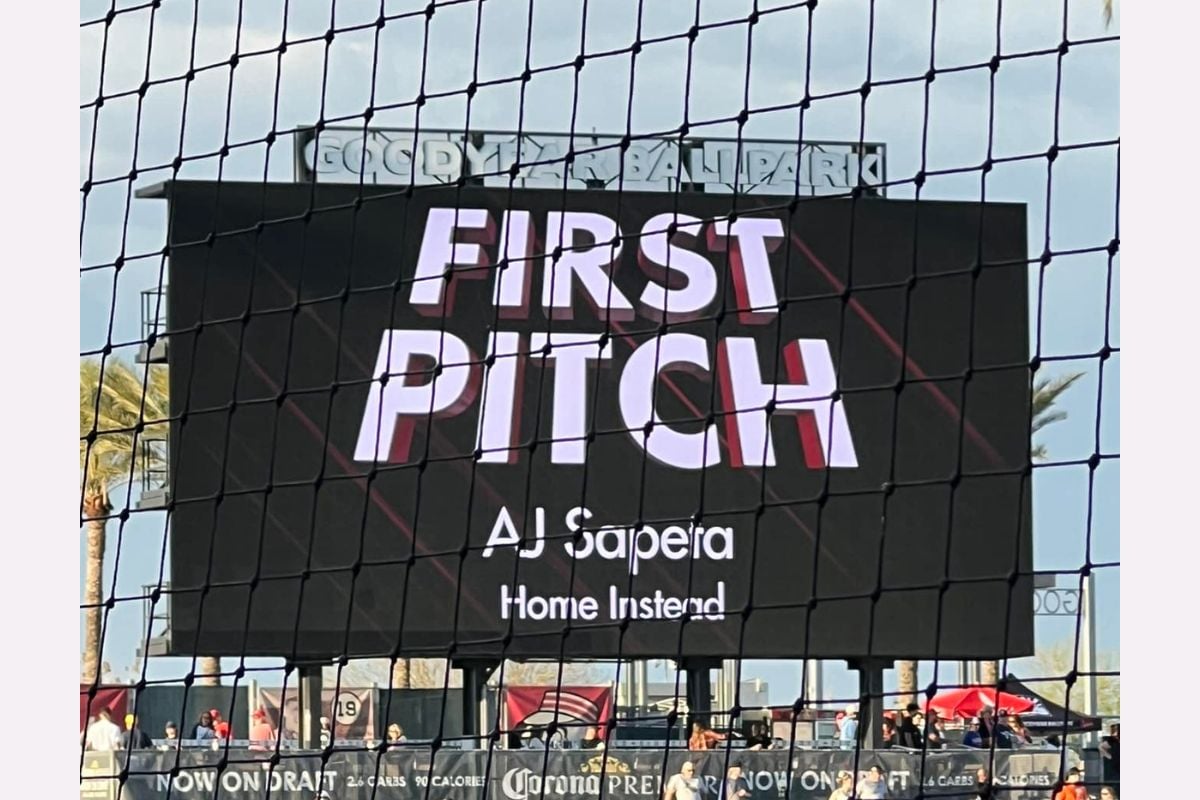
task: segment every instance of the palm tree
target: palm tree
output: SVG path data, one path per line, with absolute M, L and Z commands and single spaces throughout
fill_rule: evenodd
M 83 359 L 80 363 L 80 462 L 82 490 L 82 523 L 86 526 L 87 544 L 83 603 L 86 610 L 82 679 L 87 683 L 99 680 L 102 648 L 103 565 L 105 552 L 107 519 L 113 509 L 110 493 L 133 480 L 138 468 L 148 462 L 158 462 L 163 454 L 141 445 L 144 438 L 163 438 L 168 416 L 168 388 L 166 368 L 150 366 L 144 373 L 118 359 Z
M 1106 26 L 1111 25 L 1113 17 L 1114 11 L 1115 0 L 1104 0 L 1103 7 L 1103 16 Z
M 197 657 L 196 680 L 196 684 L 203 686 L 215 686 L 220 685 L 221 680 L 221 662 L 219 657 L 210 657 Z
M 1085 374 L 1081 372 L 1034 379 L 1031 375 L 1031 437 L 1047 426 L 1067 418 L 1067 411 L 1053 408 L 1062 395 Z M 998 662 L 992 660 L 980 661 L 980 684 L 985 685 L 996 685 L 1000 679 Z M 1048 450 L 1044 444 L 1031 444 L 1030 455 L 1031 461 L 1044 461 L 1048 456 Z
M 902 660 L 896 662 L 897 678 L 898 704 L 905 705 L 916 701 L 917 685 L 917 660 Z
M 406 689 L 411 688 L 411 680 L 409 659 L 403 658 L 396 658 L 392 664 L 391 688 L 396 689 Z

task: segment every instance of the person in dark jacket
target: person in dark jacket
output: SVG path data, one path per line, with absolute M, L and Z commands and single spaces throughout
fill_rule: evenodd
M 977 770 L 976 777 L 976 783 L 974 789 L 977 800 L 991 800 L 994 796 L 994 786 L 992 782 L 991 777 L 987 769 L 981 767 Z
M 594 726 L 590 726 L 585 729 L 584 734 L 580 741 L 579 745 L 580 749 L 605 749 L 604 741 L 599 735 L 597 728 Z
M 914 720 L 914 716 L 919 713 L 920 707 L 917 703 L 909 703 L 902 715 L 902 719 L 898 728 L 896 744 L 900 747 L 920 750 L 923 745 L 923 737 Z
M 882 723 L 882 738 L 879 745 L 880 749 L 889 749 L 894 746 L 896 739 L 896 729 L 895 724 L 892 720 L 885 717 Z
M 1102 737 L 1099 748 L 1101 756 L 1102 779 L 1104 783 L 1119 790 L 1120 778 L 1120 726 L 1119 723 L 1110 726 L 1109 736 Z
M 123 748 L 127 750 L 148 749 L 154 748 L 153 742 L 149 735 L 142 731 L 138 725 L 135 715 L 131 714 L 125 715 L 126 730 L 123 734 Z

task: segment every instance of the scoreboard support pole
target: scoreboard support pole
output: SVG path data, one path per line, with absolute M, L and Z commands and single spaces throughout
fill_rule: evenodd
M 721 666 L 721 659 L 684 659 L 680 663 L 686 674 L 686 698 L 689 712 L 687 728 L 684 733 L 685 739 L 691 735 L 691 725 L 699 721 L 707 727 L 711 723 L 712 701 L 711 670 Z
M 481 708 L 484 701 L 484 694 L 487 680 L 498 666 L 499 662 L 492 661 L 458 660 L 452 662 L 452 666 L 460 670 L 462 674 L 462 707 L 461 732 L 464 738 L 464 745 L 470 747 L 479 747 L 478 737 L 488 734 L 482 730 L 481 721 L 482 717 Z
M 322 749 L 320 719 L 322 707 L 322 664 L 305 664 L 297 667 L 299 688 L 298 694 L 300 723 L 300 744 L 303 749 Z
M 847 665 L 858 672 L 859 680 L 859 696 L 858 733 L 860 745 L 863 750 L 875 750 L 881 748 L 883 737 L 882 724 L 885 707 L 884 686 L 884 671 L 892 666 L 892 660 L 873 659 L 847 660 Z

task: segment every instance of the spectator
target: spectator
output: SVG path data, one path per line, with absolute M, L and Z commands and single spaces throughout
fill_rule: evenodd
M 854 796 L 854 789 L 853 776 L 851 772 L 844 770 L 840 770 L 837 774 L 836 779 L 837 783 L 836 787 L 827 800 L 853 800 Z
M 934 710 L 930 708 L 928 719 L 922 728 L 925 733 L 926 746 L 932 750 L 939 750 L 945 748 L 945 734 L 943 726 L 938 713 Z
M 887 797 L 887 786 L 884 773 L 881 767 L 874 764 L 869 770 L 867 775 L 857 784 L 855 796 L 857 800 L 882 800 Z
M 892 719 L 885 717 L 882 723 L 882 732 L 880 745 L 880 749 L 890 749 L 895 745 L 896 729 L 894 721 Z
M 123 735 L 123 747 L 128 750 L 149 749 L 153 748 L 153 743 L 150 737 L 136 725 L 137 721 L 134 714 L 126 714 L 125 719 L 126 730 Z
M 112 752 L 122 748 L 122 732 L 119 726 L 112 721 L 110 709 L 100 708 L 96 717 L 86 730 L 85 739 L 85 749 L 102 752 Z
M 386 730 L 386 739 L 389 744 L 402 744 L 407 742 L 407 740 L 402 727 L 396 723 L 391 723 Z
M 980 729 L 980 724 L 978 719 L 972 719 L 968 724 L 967 730 L 964 735 L 963 744 L 965 747 L 976 748 L 984 748 L 984 741 Z
M 742 762 L 736 762 L 729 766 L 725 779 L 722 784 L 717 800 L 738 800 L 749 797 L 750 793 L 742 776 Z
M 210 711 L 206 711 L 201 713 L 199 720 L 195 727 L 191 738 L 198 741 L 207 741 L 216 739 L 216 733 L 214 729 L 214 720 Z
M 751 728 L 751 734 L 746 741 L 746 749 L 753 751 L 768 750 L 773 748 L 773 739 L 767 735 L 763 727 L 760 723 L 754 723 Z
M 1102 738 L 1099 747 L 1101 758 L 1102 779 L 1103 783 L 1119 791 L 1120 777 L 1120 723 L 1110 725 L 1109 735 Z
M 219 710 L 214 708 L 209 711 L 213 724 L 213 730 L 216 738 L 220 740 L 226 740 L 230 738 L 230 725 L 228 721 L 224 720 Z
M 320 743 L 322 748 L 329 748 L 333 740 L 333 733 L 330 718 L 324 716 L 319 717 L 320 731 Z
M 982 749 L 991 749 L 994 743 L 996 748 L 1003 748 L 1005 744 L 1002 727 L 995 720 L 990 708 L 982 708 L 979 713 L 979 732 L 982 742 Z
M 588 726 L 585 731 L 579 745 L 580 749 L 604 749 L 605 745 L 603 740 L 599 735 L 596 726 Z
M 700 721 L 695 721 L 692 726 L 692 732 L 688 742 L 689 750 L 696 751 L 713 749 L 718 742 L 725 740 L 725 736 L 710 729 Z
M 563 750 L 565 747 L 565 734 L 562 728 L 553 725 L 547 731 L 547 736 L 546 740 L 548 749 L 557 750 Z
M 1100 800 L 1119 800 L 1119 799 L 1113 788 L 1109 786 L 1103 786 L 1100 791 Z
M 164 728 L 164 742 L 158 746 L 160 750 L 166 750 L 177 749 L 180 745 L 179 735 L 177 725 L 172 721 L 166 721 Z
M 259 708 L 253 712 L 250 730 L 250 749 L 264 750 L 272 748 L 276 737 L 275 730 L 263 709 Z
M 974 789 L 977 800 L 991 800 L 994 796 L 994 787 L 989 773 L 987 769 L 981 767 L 977 770 L 976 777 L 976 781 Z
M 695 774 L 695 766 L 690 760 L 680 766 L 680 772 L 671 777 L 664 792 L 664 800 L 698 800 L 699 794 L 699 781 Z
M 858 725 L 857 714 L 857 706 L 852 704 L 846 707 L 844 716 L 841 723 L 839 734 L 842 749 L 855 749 L 857 742 Z
M 909 703 L 904 710 L 900 724 L 897 731 L 897 743 L 900 747 L 912 749 L 921 749 L 923 737 L 914 720 L 914 716 L 919 713 L 920 706 L 915 703 Z
M 1076 791 L 1080 780 L 1080 771 L 1076 768 L 1070 768 L 1062 786 L 1054 796 L 1054 800 L 1078 800 L 1079 796 Z
M 528 732 L 528 737 L 525 745 L 525 749 L 536 750 L 546 750 L 546 745 L 542 738 L 542 732 L 538 729 L 534 729 Z
M 1019 716 L 1015 715 L 1008 715 L 1004 731 L 1008 746 L 1014 748 L 1019 748 L 1032 744 L 1032 736 L 1025 727 Z

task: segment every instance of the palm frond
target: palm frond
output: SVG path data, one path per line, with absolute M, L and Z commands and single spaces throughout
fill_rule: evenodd
M 1031 378 L 1031 436 L 1047 426 L 1065 420 L 1068 416 L 1067 412 L 1053 408 L 1061 396 L 1085 374 L 1080 372 L 1036 379 Z M 1030 455 L 1032 460 L 1037 461 L 1044 460 L 1048 455 L 1048 448 L 1043 444 L 1035 444 L 1031 446 Z
M 1035 381 L 1032 388 L 1032 411 L 1031 431 L 1036 432 L 1047 425 L 1066 418 L 1065 412 L 1051 410 L 1062 394 L 1078 381 L 1085 373 L 1080 372 L 1070 374 L 1044 378 Z
M 161 462 L 162 454 L 141 446 L 142 440 L 164 437 L 169 413 L 166 368 L 151 366 L 146 372 L 118 359 L 108 359 L 101 374 L 100 359 L 85 359 L 80 361 L 80 466 L 85 493 L 100 493 L 131 480 L 136 469 L 145 461 Z

